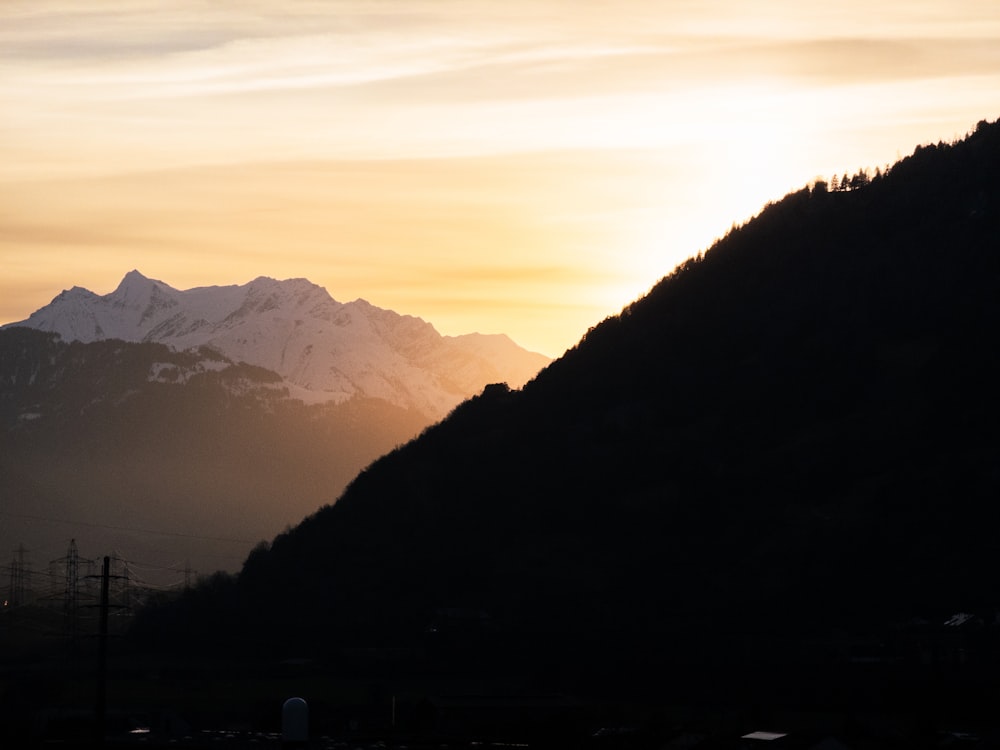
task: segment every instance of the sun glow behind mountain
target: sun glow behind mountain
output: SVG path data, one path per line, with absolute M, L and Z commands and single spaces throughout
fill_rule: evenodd
M 14 2 L 0 7 L 0 160 L 0 263 L 0 323 L 22 318 L 74 283 L 108 293 L 125 270 L 137 266 L 182 288 L 243 282 L 262 274 L 279 278 L 308 277 L 345 302 L 357 297 L 432 321 L 443 333 L 504 332 L 526 347 L 556 356 L 594 324 L 647 290 L 657 279 L 771 200 L 818 177 L 889 164 L 913 144 L 960 137 L 983 118 L 993 118 L 1000 84 L 1000 6 L 988 0 L 863 3 L 858 0 L 820 8 L 788 1 L 668 3 L 633 0 L 612 4 L 483 0 L 414 2 L 258 3 L 231 8 L 203 2 Z

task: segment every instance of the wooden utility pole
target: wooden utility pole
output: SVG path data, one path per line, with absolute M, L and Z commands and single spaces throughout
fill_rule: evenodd
M 106 729 L 106 697 L 107 675 L 107 653 L 109 602 L 110 558 L 105 555 L 103 562 L 101 585 L 98 656 L 98 677 L 96 707 L 95 748 L 103 748 Z

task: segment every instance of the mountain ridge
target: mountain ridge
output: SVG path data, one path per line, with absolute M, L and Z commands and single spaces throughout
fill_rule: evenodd
M 181 292 L 134 269 L 126 274 L 114 291 L 102 297 L 78 286 L 63 292 L 25 320 L 8 324 L 2 328 L 21 326 L 59 333 L 66 340 L 88 342 L 111 338 L 132 342 L 161 342 L 179 350 L 209 346 L 228 358 L 272 369 L 288 381 L 295 397 L 311 402 L 343 402 L 355 396 L 380 398 L 403 408 L 415 408 L 436 420 L 490 382 L 505 382 L 519 388 L 551 360 L 543 355 L 526 351 L 502 334 L 445 337 L 420 318 L 378 308 L 362 299 L 344 304 L 333 299 L 326 290 L 303 278 L 279 281 L 262 275 L 243 285 L 199 287 Z
M 518 392 L 493 386 L 408 443 L 384 456 L 358 475 L 341 498 L 255 552 L 225 590 L 226 605 L 245 615 L 224 621 L 215 635 L 198 625 L 218 614 L 210 597 L 192 597 L 151 616 L 201 637 L 232 638 L 280 653 L 287 642 L 325 654 L 341 646 L 428 643 L 427 633 L 451 632 L 436 642 L 443 662 L 502 670 L 513 664 L 562 686 L 646 676 L 651 685 L 685 664 L 708 668 L 720 681 L 761 674 L 775 662 L 836 665 L 842 638 L 879 638 L 917 617 L 1000 609 L 991 535 L 1000 520 L 996 382 L 1000 382 L 1000 350 L 994 345 L 1000 314 L 1000 123 L 983 122 L 962 142 L 924 146 L 857 190 L 833 191 L 817 185 L 789 194 L 663 279 L 644 297 L 598 325 Z M 251 608 L 262 598 L 273 604 L 265 613 Z

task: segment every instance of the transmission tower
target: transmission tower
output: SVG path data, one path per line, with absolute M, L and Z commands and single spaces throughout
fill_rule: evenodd
M 63 596 L 67 636 L 70 641 L 75 641 L 77 634 L 77 618 L 79 603 L 79 569 L 80 559 L 75 539 L 71 539 L 66 555 L 58 560 L 52 561 L 52 565 L 63 565 L 65 572 L 65 582 Z
M 119 588 L 119 595 L 120 607 L 124 609 L 129 609 L 131 605 L 130 598 L 130 573 L 128 561 L 117 551 L 113 551 L 111 557 L 111 577 L 118 582 L 116 588 Z
M 25 561 L 25 550 L 23 545 L 19 545 L 18 549 L 15 553 L 10 568 L 10 577 L 9 594 L 7 600 L 8 606 L 19 606 L 27 603 L 28 575 L 29 575 Z
M 78 550 L 75 539 L 71 539 L 65 560 L 66 564 L 66 582 L 65 605 L 71 623 L 75 623 L 75 617 L 78 609 L 79 579 L 79 557 Z

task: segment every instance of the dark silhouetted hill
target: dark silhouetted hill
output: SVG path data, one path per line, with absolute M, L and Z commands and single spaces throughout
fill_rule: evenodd
M 519 392 L 492 385 L 431 429 L 361 472 L 340 499 L 253 553 L 236 581 L 219 581 L 148 618 L 140 632 L 285 653 L 353 646 L 411 646 L 433 656 L 435 643 L 467 668 L 504 668 L 515 663 L 553 675 L 620 680 L 644 666 L 665 676 L 670 665 L 693 662 L 724 667 L 770 658 L 824 634 L 866 632 L 961 611 L 978 612 L 990 623 L 1000 607 L 996 536 L 1000 523 L 1000 124 L 983 122 L 962 142 L 921 147 L 883 174 L 853 181 L 855 189 L 831 190 L 822 185 L 790 194 L 663 279 L 649 294 L 599 325 Z

